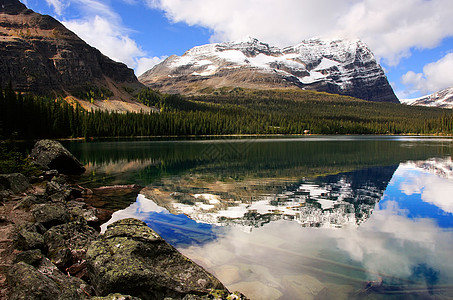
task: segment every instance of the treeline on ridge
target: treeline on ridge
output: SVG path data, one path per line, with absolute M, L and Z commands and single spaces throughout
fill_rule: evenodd
M 9 88 L 0 89 L 0 135 L 4 138 L 23 138 L 27 139 L 44 138 L 88 137 L 154 136 L 171 135 L 216 135 L 239 134 L 302 134 L 308 130 L 311 134 L 451 134 L 453 130 L 453 116 L 451 110 L 420 107 L 412 107 L 403 105 L 362 101 L 354 98 L 310 91 L 282 90 L 270 90 L 266 91 L 229 88 L 206 90 L 198 96 L 167 95 L 148 89 L 142 90 L 136 98 L 147 105 L 160 108 L 160 113 L 129 113 L 98 111 L 85 111 L 78 105 L 69 105 L 65 100 L 18 93 Z

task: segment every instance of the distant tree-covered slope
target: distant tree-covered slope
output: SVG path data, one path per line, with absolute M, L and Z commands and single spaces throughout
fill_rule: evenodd
M 89 112 L 76 105 L 71 106 L 66 101 L 27 94 L 15 93 L 10 87 L 0 92 L 0 114 L 1 134 L 5 137 L 39 138 L 44 137 L 107 137 L 130 136 L 199 135 L 259 134 L 453 134 L 453 116 L 451 110 L 434 108 L 414 107 L 399 104 L 370 102 L 348 97 L 310 91 L 294 90 L 270 91 L 229 88 L 204 91 L 204 95 L 190 97 L 164 94 L 148 89 L 144 90 L 135 96 L 145 104 L 161 109 L 158 113 L 118 113 L 102 111 Z

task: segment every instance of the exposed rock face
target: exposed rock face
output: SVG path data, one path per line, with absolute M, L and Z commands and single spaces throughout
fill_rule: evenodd
M 52 17 L 36 13 L 28 9 L 17 0 L 2 0 L 0 8 L 0 85 L 5 86 L 11 81 L 13 88 L 22 91 L 28 91 L 46 94 L 50 92 L 57 92 L 61 94 L 74 94 L 96 88 L 102 87 L 104 91 L 109 90 L 114 94 L 113 98 L 122 98 L 127 100 L 128 95 L 123 88 L 142 88 L 132 70 L 125 65 L 111 60 L 96 49 L 90 46 Z
M 272 88 L 295 88 L 308 89 L 351 96 L 371 101 L 390 102 L 399 103 L 381 67 L 376 61 L 370 49 L 360 40 L 352 41 L 341 40 L 331 41 L 315 39 L 304 41 L 295 46 L 280 49 L 261 42 L 256 39 L 251 38 L 247 41 L 212 44 L 196 47 L 188 51 L 182 56 L 172 56 L 140 76 L 139 80 L 147 86 L 171 93 L 195 93 L 206 87 L 234 86 L 265 89 Z
M 451 87 L 429 95 L 414 99 L 407 99 L 401 100 L 401 103 L 409 105 L 418 106 L 438 107 L 441 108 L 453 108 L 453 87 Z
M 59 142 L 50 140 L 39 140 L 35 145 L 30 155 L 31 159 L 40 167 L 46 169 L 55 169 L 62 173 L 67 174 L 78 174 L 82 173 L 86 170 L 81 163 L 65 148 Z
M 225 287 L 214 277 L 196 264 L 183 256 L 143 222 L 135 219 L 124 219 L 110 225 L 104 235 L 91 244 L 87 252 L 87 267 L 91 281 L 98 296 L 106 296 L 111 293 L 117 292 L 138 297 L 142 299 L 162 299 L 169 297 L 176 299 L 181 299 L 188 295 L 206 295 L 210 293 L 211 289 L 227 291 Z

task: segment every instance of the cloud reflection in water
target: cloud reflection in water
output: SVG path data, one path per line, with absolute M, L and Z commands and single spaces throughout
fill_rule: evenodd
M 450 252 L 453 241 L 452 221 L 453 201 L 453 180 L 426 169 L 426 164 L 419 162 L 401 164 L 395 173 L 382 198 L 366 221 L 357 227 L 351 226 L 340 228 L 303 228 L 299 223 L 282 219 L 270 222 L 251 231 L 245 231 L 238 225 L 222 227 L 193 221 L 184 215 L 174 215 L 140 194 L 136 202 L 126 209 L 115 213 L 112 221 L 127 217 L 135 217 L 143 220 L 188 256 L 212 272 L 231 289 L 241 289 L 250 297 L 259 296 L 269 299 L 320 298 L 350 299 L 362 297 L 364 282 L 383 278 L 383 285 L 392 289 L 392 295 L 396 298 L 403 295 L 416 297 L 453 296 L 453 289 L 449 285 L 453 280 L 453 257 Z M 259 294 L 252 294 L 258 290 Z

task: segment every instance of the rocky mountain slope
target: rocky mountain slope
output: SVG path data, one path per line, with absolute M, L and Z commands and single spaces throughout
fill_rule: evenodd
M 245 41 L 210 44 L 193 48 L 181 56 L 173 55 L 139 77 L 140 81 L 149 87 L 172 93 L 196 93 L 207 87 L 237 86 L 241 87 L 267 89 L 272 88 L 297 88 L 321 91 L 352 96 L 366 100 L 399 103 L 381 67 L 376 61 L 372 53 L 364 43 L 358 40 L 354 41 L 338 40 L 332 41 L 316 39 L 306 40 L 295 46 L 287 47 L 282 49 L 274 47 L 253 38 L 249 38 Z
M 407 99 L 401 100 L 401 103 L 409 105 L 418 106 L 440 107 L 441 108 L 453 108 L 453 87 L 451 87 L 429 95 L 414 99 Z
M 115 62 L 104 55 L 96 49 L 90 46 L 52 17 L 35 13 L 17 0 L 0 0 L 0 85 L 5 86 L 11 82 L 14 89 L 26 92 L 45 94 L 72 95 L 82 99 L 88 93 L 88 98 L 127 100 L 131 98 L 130 91 L 142 88 L 132 70 L 122 63 Z

